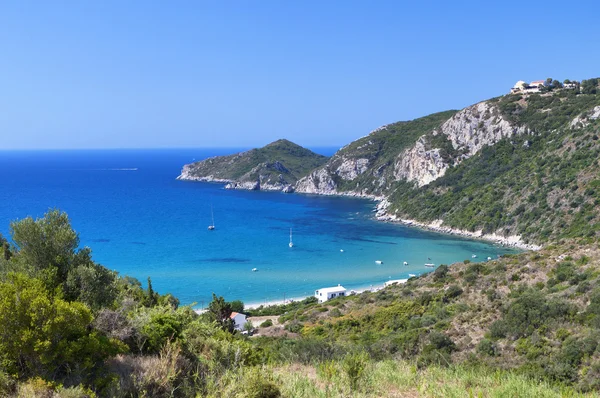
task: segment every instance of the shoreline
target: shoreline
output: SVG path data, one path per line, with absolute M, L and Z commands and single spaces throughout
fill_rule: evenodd
M 264 308 L 280 305 L 289 304 L 293 302 L 297 302 L 314 296 L 308 295 L 310 296 L 304 296 L 294 297 L 284 300 L 272 300 L 264 302 L 256 302 L 244 303 L 244 310 L 253 310 L 257 309 L 262 306 Z M 384 283 L 380 284 L 372 285 L 368 288 L 349 289 L 347 290 L 354 293 L 347 295 L 356 295 L 361 294 L 367 292 L 376 292 L 386 287 Z M 201 314 L 207 311 L 207 308 L 199 309 L 196 308 L 192 310 L 198 314 Z
M 480 230 L 475 232 L 446 226 L 443 225 L 443 220 L 439 219 L 429 223 L 419 221 L 411 219 L 402 219 L 393 214 L 388 213 L 387 209 L 390 204 L 388 200 L 382 196 L 373 195 L 356 192 L 315 192 L 293 191 L 297 194 L 321 196 L 334 196 L 350 198 L 356 198 L 370 200 L 376 203 L 375 214 L 374 218 L 378 221 L 402 224 L 406 226 L 418 228 L 433 232 L 490 242 L 504 246 L 525 250 L 537 251 L 543 249 L 540 245 L 525 243 L 520 235 L 512 235 L 507 237 L 496 234 L 485 234 Z M 223 184 L 231 183 L 231 181 L 212 178 L 212 176 L 204 177 L 187 177 L 182 174 L 176 179 L 187 181 L 192 181 Z M 262 191 L 269 192 L 273 192 L 278 190 L 266 189 L 259 189 Z M 235 189 L 250 190 L 246 188 L 237 188 Z
M 274 300 L 265 302 L 257 303 L 248 303 L 244 305 L 244 310 L 249 309 L 253 310 L 263 306 L 264 308 L 277 305 L 290 304 L 288 303 L 294 302 L 301 301 L 305 299 L 314 296 L 310 295 L 309 296 L 299 297 L 295 297 L 284 300 Z M 385 287 L 383 283 L 381 284 L 377 284 L 367 288 L 351 289 L 347 289 L 348 292 L 355 292 L 351 295 L 356 295 L 361 294 L 367 292 L 377 292 Z
M 411 227 L 419 228 L 433 232 L 475 239 L 490 242 L 504 246 L 526 250 L 537 251 L 543 249 L 540 245 L 524 243 L 520 235 L 512 235 L 507 237 L 495 234 L 484 234 L 482 230 L 474 231 L 463 230 L 447 226 L 443 226 L 443 220 L 439 219 L 429 223 L 421 222 L 416 220 L 399 218 L 395 215 L 390 214 L 386 210 L 390 203 L 385 199 L 378 203 L 375 217 L 378 221 L 396 223 L 402 224 Z

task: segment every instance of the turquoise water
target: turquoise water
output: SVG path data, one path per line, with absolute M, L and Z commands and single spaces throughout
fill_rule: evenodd
M 472 240 L 467 240 L 373 220 L 374 203 L 359 199 L 262 192 L 224 190 L 222 184 L 186 182 L 175 180 L 185 162 L 237 151 L 233 149 L 180 150 L 32 151 L 0 152 L 0 168 L 8 171 L 0 188 L 0 232 L 8 236 L 8 221 L 29 216 L 39 217 L 49 208 L 57 207 L 69 213 L 74 227 L 80 234 L 81 244 L 93 248 L 93 259 L 109 268 L 145 281 L 150 275 L 155 289 L 162 293 L 171 292 L 185 304 L 207 305 L 213 291 L 229 300 L 240 299 L 249 304 L 311 295 L 315 289 L 340 284 L 350 289 L 358 289 L 430 271 L 423 263 L 446 264 L 471 258 L 474 253 L 477 261 L 514 251 L 503 247 Z M 208 232 L 207 227 L 211 222 L 211 204 L 214 210 L 216 229 Z M 294 248 L 288 248 L 289 228 L 293 228 Z M 332 149 L 319 149 L 321 153 L 332 154 Z

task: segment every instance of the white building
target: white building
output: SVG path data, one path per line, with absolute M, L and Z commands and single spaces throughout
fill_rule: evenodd
M 527 87 L 527 83 L 521 80 L 516 83 L 511 90 L 512 93 L 520 92 L 525 90 Z
M 315 291 L 315 296 L 318 300 L 321 303 L 333 298 L 337 297 L 346 296 L 346 290 L 343 286 L 339 285 L 335 287 L 322 288 Z
M 245 325 L 247 321 L 247 316 L 244 314 L 236 312 L 232 312 L 230 316 L 234 323 L 234 326 L 235 330 L 243 331 Z
M 536 93 L 540 92 L 541 88 L 548 86 L 548 82 L 544 80 L 540 80 L 534 81 L 528 84 L 523 81 L 519 81 L 515 84 L 511 90 L 511 93 Z

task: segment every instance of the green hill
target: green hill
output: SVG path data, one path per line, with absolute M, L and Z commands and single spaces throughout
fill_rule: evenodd
M 420 188 L 401 181 L 390 193 L 391 206 L 389 212 L 398 216 L 423 221 L 443 220 L 445 225 L 471 231 L 482 230 L 487 233 L 499 233 L 505 235 L 521 235 L 528 241 L 542 243 L 563 238 L 596 238 L 600 229 L 600 216 L 597 206 L 600 202 L 599 158 L 600 152 L 600 121 L 594 113 L 599 111 L 600 94 L 581 94 L 568 89 L 542 94 L 522 95 L 509 95 L 489 101 L 500 109 L 502 117 L 519 127 L 526 129 L 526 133 L 502 139 L 494 145 L 485 147 L 475 155 L 456 166 L 449 168 L 443 176 Z
M 178 178 L 182 180 L 217 181 L 230 182 L 229 188 L 279 190 L 290 189 L 297 180 L 315 168 L 327 162 L 327 157 L 315 153 L 282 138 L 259 149 L 254 149 L 244 152 L 227 156 L 218 156 L 184 166 L 182 173 Z
M 478 103 L 459 111 L 442 112 L 408 122 L 401 122 L 383 127 L 341 149 L 324 165 L 300 180 L 296 187 L 298 192 L 329 194 L 350 194 L 381 198 L 380 215 L 387 219 L 415 220 L 422 223 L 503 237 L 513 237 L 530 243 L 541 244 L 563 238 L 595 238 L 600 230 L 600 216 L 596 208 L 600 201 L 599 180 L 600 89 L 596 78 L 582 81 L 581 90 L 556 87 L 545 88 L 541 93 L 511 94 Z

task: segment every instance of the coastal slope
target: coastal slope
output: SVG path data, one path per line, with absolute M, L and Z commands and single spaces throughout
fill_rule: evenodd
M 538 93 L 518 93 L 506 95 L 478 103 L 458 111 L 442 112 L 411 121 L 384 126 L 339 150 L 326 164 L 312 172 L 297 183 L 296 191 L 315 194 L 359 196 L 380 199 L 378 215 L 381 219 L 402 222 L 439 231 L 485 238 L 531 249 L 557 238 L 588 238 L 597 236 L 600 230 L 600 218 L 596 207 L 600 201 L 600 181 L 598 177 L 600 99 L 599 79 L 583 80 L 581 88 L 548 87 Z
M 483 101 L 458 111 L 452 110 L 433 114 L 413 120 L 388 124 L 345 146 L 328 159 L 284 140 L 278 141 L 263 148 L 229 156 L 213 158 L 184 167 L 180 179 L 228 182 L 227 188 L 278 190 L 311 194 L 356 196 L 379 200 L 377 216 L 383 220 L 396 221 L 440 231 L 482 238 L 526 248 L 535 248 L 547 242 L 564 238 L 591 238 L 600 235 L 600 215 L 596 208 L 600 201 L 599 157 L 600 153 L 600 79 L 593 78 L 576 85 L 553 82 L 537 92 L 520 91 Z
M 227 183 L 226 188 L 231 189 L 266 190 L 274 190 L 288 192 L 293 192 L 295 183 L 302 177 L 315 168 L 320 166 L 326 162 L 328 158 L 311 151 L 287 140 L 281 139 L 258 149 L 254 149 L 241 153 L 225 156 L 212 157 L 199 162 L 185 165 L 178 179 L 185 180 L 215 182 L 222 182 Z

